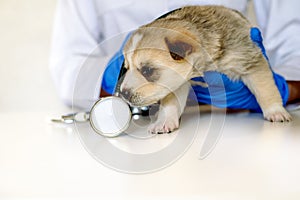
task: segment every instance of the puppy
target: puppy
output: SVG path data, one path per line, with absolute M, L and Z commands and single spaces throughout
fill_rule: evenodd
M 290 121 L 291 117 L 282 105 L 282 100 L 274 81 L 273 76 L 268 64 L 259 47 L 254 44 L 250 37 L 251 24 L 239 12 L 220 6 L 188 6 L 174 11 L 148 24 L 141 27 L 133 33 L 124 48 L 126 74 L 120 88 L 121 96 L 130 104 L 136 106 L 146 106 L 161 101 L 157 121 L 148 128 L 151 133 L 165 133 L 173 131 L 179 127 L 179 119 L 184 109 L 190 88 L 189 81 L 195 77 L 201 77 L 205 71 L 217 71 L 225 74 L 232 80 L 242 80 L 255 96 L 263 112 L 265 119 L 276 122 L 281 121 Z

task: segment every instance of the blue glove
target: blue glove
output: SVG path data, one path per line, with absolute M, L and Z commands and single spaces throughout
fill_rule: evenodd
M 110 60 L 107 65 L 103 75 L 102 82 L 101 86 L 103 90 L 112 95 L 116 92 L 115 91 L 117 84 L 119 75 L 123 62 L 124 62 L 123 49 L 125 45 L 131 34 L 130 32 L 126 37 L 120 49 Z
M 232 81 L 225 75 L 218 72 L 209 71 L 204 73 L 204 77 L 198 77 L 191 80 L 205 82 L 210 86 L 206 88 L 199 86 L 193 86 L 193 90 L 190 94 L 191 95 L 193 91 L 198 101 L 199 102 L 213 105 L 220 108 L 247 109 L 257 112 L 261 112 L 260 106 L 257 102 L 255 97 L 245 85 L 242 81 Z M 115 90 L 117 83 L 118 76 L 124 59 L 122 52 L 124 45 L 130 35 L 128 35 L 119 52 L 117 52 L 109 62 L 103 76 L 102 87 L 107 93 L 113 94 Z M 280 93 L 283 100 L 283 104 L 285 105 L 288 99 L 289 94 L 288 87 L 287 83 L 283 77 L 273 72 L 273 76 Z M 263 45 L 263 40 L 260 32 L 258 28 L 251 28 L 250 32 L 250 36 L 252 40 L 256 45 L 260 47 L 263 54 L 266 58 L 268 60 L 265 49 Z

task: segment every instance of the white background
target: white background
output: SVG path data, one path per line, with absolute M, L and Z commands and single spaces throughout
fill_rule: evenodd
M 273 124 L 262 120 L 261 115 L 244 113 L 232 114 L 227 115 L 221 139 L 211 154 L 203 160 L 198 159 L 205 132 L 209 126 L 210 114 L 202 114 L 199 136 L 188 151 L 179 161 L 167 168 L 152 174 L 138 175 L 123 174 L 110 169 L 97 162 L 82 146 L 73 126 L 63 126 L 50 124 L 46 121 L 52 116 L 57 116 L 72 110 L 61 103 L 52 84 L 48 67 L 48 60 L 53 16 L 56 1 L 52 0 L 0 0 L 0 99 L 0 199 L 39 199 L 43 198 L 52 199 L 85 199 L 89 198 L 106 199 L 114 198 L 125 199 L 157 198 L 174 199 L 228 199 L 300 199 L 300 158 L 300 111 L 293 112 L 294 121 L 289 124 Z M 153 141 L 162 141 L 170 137 L 166 135 L 158 137 Z M 182 125 L 182 130 L 186 130 L 187 126 Z M 137 145 L 133 143 L 127 146 Z

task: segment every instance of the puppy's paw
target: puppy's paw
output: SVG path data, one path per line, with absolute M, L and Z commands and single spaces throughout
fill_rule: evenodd
M 264 113 L 264 118 L 269 121 L 274 122 L 287 122 L 292 121 L 292 117 L 291 116 L 286 110 L 286 109 L 281 106 L 273 106 L 270 108 L 265 112 Z
M 169 133 L 179 128 L 179 120 L 176 118 L 168 118 L 170 119 L 161 120 L 157 120 L 156 122 L 149 126 L 148 131 L 149 132 L 153 134 L 156 134 Z

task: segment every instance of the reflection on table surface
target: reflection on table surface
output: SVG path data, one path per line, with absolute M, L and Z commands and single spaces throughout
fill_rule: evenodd
M 263 120 L 261 114 L 242 112 L 226 114 L 222 111 L 213 113 L 203 109 L 199 112 L 186 112 L 182 118 L 180 130 L 170 134 L 156 135 L 142 139 L 135 135 L 125 134 L 110 140 L 111 144 L 117 148 L 127 152 L 145 154 L 166 148 L 179 134 L 183 135 L 198 130 L 197 135 L 185 152 L 177 160 L 167 167 L 156 172 L 137 176 L 121 173 L 100 164 L 87 147 L 82 144 L 82 137 L 78 133 L 80 126 L 47 123 L 48 118 L 62 113 L 58 112 L 31 112 L 19 113 L 15 112 L 0 114 L 1 125 L 0 130 L 1 137 L 0 144 L 0 188 L 8 196 L 53 196 L 57 197 L 72 196 L 107 196 L 116 195 L 116 188 L 118 188 L 118 194 L 125 197 L 151 195 L 183 196 L 196 195 L 215 198 L 228 197 L 232 198 L 253 197 L 260 199 L 273 197 L 278 199 L 288 196 L 292 199 L 300 196 L 300 187 L 298 183 L 300 164 L 300 111 L 291 112 L 294 119 L 291 123 L 271 123 Z M 200 154 L 211 127 L 212 114 L 215 120 L 224 121 L 219 139 L 207 156 L 201 158 Z M 102 137 L 94 133 L 85 137 L 94 141 L 95 147 L 101 144 Z M 88 123 L 79 125 L 88 127 Z M 141 135 L 146 137 L 146 131 Z

